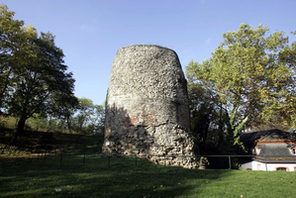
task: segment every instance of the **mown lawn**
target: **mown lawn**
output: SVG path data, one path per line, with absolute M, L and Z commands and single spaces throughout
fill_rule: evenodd
M 131 158 L 105 158 L 100 154 L 103 136 L 87 136 L 70 134 L 27 132 L 21 135 L 16 146 L 8 146 L 12 134 L 0 132 L 0 197 L 118 197 L 122 198 L 127 197 L 131 198 L 136 197 L 225 197 L 296 197 L 296 172 L 264 172 L 229 170 L 190 170 L 177 167 L 169 167 L 159 166 L 141 159 Z
M 29 159 L 23 158 L 17 159 L 1 158 L 0 187 L 0 197 L 121 197 L 217 197 L 296 197 L 296 173 L 280 172 L 263 172 L 231 170 L 191 170 L 175 167 L 166 167 L 155 165 L 147 161 L 133 158 L 111 158 L 108 164 L 108 158 L 104 158 L 98 154 L 86 155 L 84 160 L 84 155 L 72 154 L 61 155 L 55 155 L 40 159 Z

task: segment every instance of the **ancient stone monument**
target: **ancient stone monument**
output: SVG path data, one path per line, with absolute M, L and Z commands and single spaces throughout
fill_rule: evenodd
M 112 155 L 135 155 L 142 158 L 146 158 L 156 163 L 164 165 L 181 166 L 188 168 L 197 168 L 197 161 L 194 153 L 196 148 L 193 138 L 188 132 L 190 127 L 189 118 L 188 98 L 186 81 L 176 53 L 172 50 L 163 47 L 152 45 L 132 45 L 118 50 L 113 63 L 106 103 L 105 142 L 104 140 L 103 152 Z

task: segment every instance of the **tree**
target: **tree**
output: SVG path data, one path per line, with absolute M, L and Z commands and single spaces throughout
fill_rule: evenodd
M 63 127 L 68 129 L 71 134 L 72 132 L 73 127 L 72 124 L 72 118 L 77 110 L 79 109 L 79 103 L 78 98 L 74 97 L 71 95 L 69 95 L 61 93 L 54 93 L 56 94 L 52 103 L 51 102 L 52 105 L 50 109 L 51 110 L 50 114 L 60 120 L 61 120 Z M 64 125 L 65 122 L 67 126 Z
M 15 55 L 23 41 L 24 35 L 22 28 L 24 24 L 23 21 L 13 20 L 14 13 L 8 10 L 7 6 L 3 5 L 0 5 L 0 114 L 3 114 L 3 112 L 7 106 L 6 102 L 8 99 L 12 84 L 13 84 L 13 74 L 12 76 L 13 69 L 12 64 L 16 61 L 17 57 Z
M 197 139 L 199 146 L 199 150 L 201 154 L 229 154 L 237 150 L 233 145 L 232 131 L 229 129 L 229 125 L 226 123 L 229 123 L 227 111 L 223 108 L 219 99 L 219 96 L 215 95 L 210 89 L 206 89 L 199 84 L 191 83 L 190 79 L 188 85 L 189 102 L 191 122 L 191 130 L 193 134 Z
M 212 54 L 212 57 L 201 64 L 196 63 L 192 61 L 186 68 L 186 72 L 189 83 L 193 86 L 201 86 L 202 88 L 211 92 L 215 98 L 219 98 L 218 104 L 227 112 L 229 121 L 227 124 L 238 142 L 239 132 L 246 126 L 250 126 L 265 123 L 270 123 L 275 120 L 283 124 L 292 126 L 296 125 L 295 119 L 296 111 L 295 105 L 296 99 L 296 88 L 295 84 L 296 72 L 295 68 L 296 56 L 296 43 L 289 44 L 289 38 L 282 32 L 277 32 L 268 35 L 269 29 L 260 25 L 255 29 L 246 24 L 242 24 L 237 32 L 228 32 L 223 35 L 224 40 L 216 49 Z
M 91 124 L 88 126 L 89 130 L 93 132 L 94 133 L 102 133 L 104 132 L 105 124 L 105 107 L 102 105 L 94 105 L 94 113 L 91 119 Z
M 54 45 L 54 36 L 50 33 L 41 33 L 39 37 L 36 29 L 31 26 L 24 27 L 22 22 L 14 20 L 13 17 L 14 13 L 8 11 L 7 7 L 1 6 L 1 33 L 5 35 L 1 37 L 1 49 L 7 53 L 2 56 L 1 72 L 6 75 L 6 80 L 2 80 L 0 87 L 5 89 L 5 94 L 0 97 L 5 97 L 7 106 L 1 106 L 9 114 L 19 118 L 15 135 L 12 142 L 15 142 L 18 134 L 22 132 L 24 128 L 26 120 L 36 114 L 44 116 L 51 113 L 55 110 L 53 103 L 61 98 L 68 98 L 59 103 L 60 107 L 75 105 L 75 96 L 73 95 L 74 85 L 74 80 L 71 73 L 67 73 L 67 67 L 64 63 L 63 59 L 64 55 L 62 50 Z M 11 26 L 15 28 L 13 31 L 14 36 L 11 35 Z
M 91 115 L 93 114 L 94 109 L 94 105 L 92 100 L 91 99 L 83 98 L 79 98 L 79 104 L 78 111 L 76 112 L 77 114 L 74 119 L 75 120 L 76 128 L 78 131 L 82 132 L 84 131 L 84 127 L 86 127 L 86 126 L 91 119 Z
M 91 99 L 85 98 L 79 98 L 79 106 L 72 120 L 73 120 L 73 124 L 75 125 L 76 130 L 80 132 L 81 133 L 87 133 L 85 132 L 93 133 L 97 133 L 103 131 L 105 114 L 104 107 L 100 105 L 95 105 Z

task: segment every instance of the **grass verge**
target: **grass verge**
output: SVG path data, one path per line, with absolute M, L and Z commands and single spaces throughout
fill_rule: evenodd
M 103 136 L 88 136 L 68 134 L 52 133 L 26 132 L 20 136 L 16 146 L 8 146 L 11 137 L 10 133 L 0 133 L 0 197 L 10 198 L 15 197 L 109 197 L 178 197 L 237 197 L 241 198 L 252 197 L 296 197 L 296 172 L 269 172 L 226 170 L 190 170 L 177 167 L 167 167 L 156 165 L 145 160 L 127 157 L 106 159 L 100 154 Z
M 69 154 L 64 155 L 48 156 L 46 158 L 16 159 L 1 159 L 0 197 L 123 197 L 228 197 L 295 197 L 296 191 L 295 185 L 296 177 L 296 173 L 281 172 L 264 172 L 250 171 L 228 170 L 190 170 L 177 167 L 165 167 L 156 165 L 141 159 L 129 158 L 111 158 L 110 161 L 98 154 L 87 155 Z

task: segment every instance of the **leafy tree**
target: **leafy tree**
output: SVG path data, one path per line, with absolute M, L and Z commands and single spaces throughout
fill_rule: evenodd
M 9 92 L 11 91 L 11 87 L 13 83 L 13 74 L 12 76 L 13 69 L 12 65 L 17 59 L 16 53 L 23 41 L 24 36 L 24 32 L 22 28 L 24 24 L 23 21 L 13 20 L 14 13 L 8 10 L 7 6 L 3 5 L 0 5 L 0 115 L 5 110 L 4 107 L 7 107 L 5 102 L 6 102 L 9 96 Z
M 209 90 L 205 89 L 198 84 L 193 83 L 189 83 L 188 86 L 189 101 L 191 121 L 191 129 L 199 144 L 199 149 L 201 154 L 229 154 L 237 150 L 233 145 L 232 131 L 229 128 L 228 121 L 229 123 L 227 112 L 222 106 L 218 96 L 214 95 L 214 93 Z
M 72 120 L 76 130 L 82 133 L 90 132 L 91 133 L 101 132 L 103 130 L 104 126 L 104 120 L 105 114 L 103 106 L 99 105 L 95 105 L 91 99 L 85 98 L 80 98 L 79 101 L 79 106 Z
M 216 49 L 212 54 L 212 57 L 201 64 L 192 61 L 186 68 L 186 73 L 190 86 L 199 86 L 213 94 L 214 98 L 219 98 L 216 104 L 221 106 L 227 113 L 228 121 L 226 124 L 238 143 L 238 133 L 246 126 L 250 126 L 265 123 L 270 123 L 276 120 L 281 123 L 292 126 L 296 126 L 296 91 L 295 81 L 296 73 L 296 43 L 289 44 L 289 38 L 282 32 L 276 32 L 268 35 L 269 29 L 260 25 L 255 29 L 246 24 L 242 24 L 237 32 L 228 32 L 223 35 L 224 40 Z
M 94 105 L 94 113 L 91 119 L 91 122 L 89 126 L 88 125 L 89 131 L 92 131 L 92 133 L 103 133 L 104 129 L 105 121 L 105 109 L 103 105 Z
M 72 119 L 75 113 L 79 108 L 79 103 L 78 98 L 74 97 L 71 95 L 69 95 L 61 93 L 56 93 L 56 94 L 52 103 L 52 105 L 50 109 L 51 110 L 50 114 L 54 117 L 60 120 L 61 128 L 68 129 L 71 134 L 72 132 L 73 127 L 72 124 Z M 66 127 L 65 125 L 66 123 Z
M 79 100 L 76 98 L 67 98 L 59 97 L 55 96 L 56 100 L 52 102 L 52 107 L 50 107 L 50 110 L 46 117 L 45 117 L 40 114 L 34 114 L 32 118 L 28 119 L 25 126 L 32 130 L 43 131 L 49 131 L 66 132 L 75 133 L 88 134 L 103 133 L 104 128 L 105 111 L 103 105 L 97 105 L 93 104 L 92 100 L 85 98 L 80 98 Z
M 83 132 L 84 127 L 86 127 L 86 126 L 90 120 L 94 110 L 94 105 L 91 99 L 83 98 L 79 98 L 79 105 L 78 110 L 76 113 L 76 117 L 75 115 L 74 120 L 76 127 L 76 129 L 81 132 Z
M 26 120 L 36 114 L 44 116 L 52 112 L 56 109 L 53 104 L 62 98 L 68 98 L 59 103 L 60 107 L 65 106 L 74 105 L 75 98 L 73 94 L 74 84 L 74 80 L 71 73 L 67 73 L 67 67 L 64 63 L 63 59 L 64 55 L 61 49 L 55 46 L 53 34 L 47 33 L 42 33 L 38 36 L 36 29 L 30 26 L 24 27 L 22 21 L 17 21 L 13 19 L 14 13 L 9 11 L 6 6 L 1 6 L 1 25 L 0 30 L 2 34 L 0 43 L 1 45 L 0 49 L 6 53 L 3 57 L 1 64 L 1 74 L 5 75 L 6 80 L 1 80 L 0 86 L 5 92 L 0 97 L 8 102 L 6 107 L 2 104 L 1 108 L 5 108 L 9 114 L 19 118 L 16 131 L 13 141 L 14 143 L 19 133 L 23 131 Z M 12 32 L 11 27 L 14 28 Z

